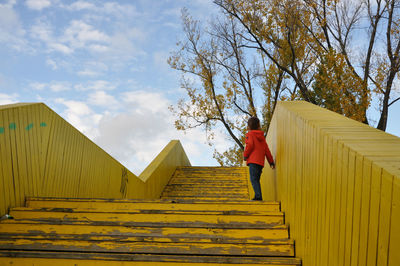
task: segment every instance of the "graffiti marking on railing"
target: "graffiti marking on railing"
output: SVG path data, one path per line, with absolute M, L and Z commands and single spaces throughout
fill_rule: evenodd
M 28 131 L 33 128 L 33 123 L 30 123 L 25 129 Z
M 15 122 L 11 122 L 8 127 L 8 128 L 11 132 L 11 130 L 16 130 L 17 128 L 17 126 Z M 26 131 L 32 130 L 31 129 L 34 127 L 34 123 L 30 123 L 25 127 Z M 5 133 L 5 129 L 7 129 L 3 126 L 0 126 L 0 134 L 4 134 Z M 47 124 L 45 122 L 41 122 L 40 125 L 40 127 L 47 127 Z

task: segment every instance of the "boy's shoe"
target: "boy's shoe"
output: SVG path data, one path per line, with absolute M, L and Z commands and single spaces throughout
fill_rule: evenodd
M 262 201 L 262 198 L 257 198 L 255 197 L 251 200 L 256 201 Z

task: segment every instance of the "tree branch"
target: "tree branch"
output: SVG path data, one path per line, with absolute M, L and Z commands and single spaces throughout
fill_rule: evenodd
M 396 102 L 400 100 L 400 97 L 398 97 L 398 98 L 394 100 L 390 103 L 388 104 L 388 108 L 389 107 Z

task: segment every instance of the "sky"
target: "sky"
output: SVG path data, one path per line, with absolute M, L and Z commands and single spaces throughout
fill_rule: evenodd
M 43 102 L 119 161 L 134 173 L 139 174 L 172 139 L 180 139 L 192 165 L 218 165 L 212 157 L 213 150 L 206 142 L 205 132 L 201 128 L 192 130 L 186 134 L 177 131 L 174 127 L 174 115 L 168 110 L 168 106 L 176 104 L 185 94 L 179 83 L 181 74 L 168 66 L 167 59 L 171 52 L 176 49 L 176 42 L 182 39 L 182 30 L 180 18 L 181 10 L 184 6 L 197 19 L 206 20 L 217 13 L 216 9 L 211 0 L 120 0 L 116 1 L 50 0 L 0 0 L 0 105 L 18 102 Z M 400 124 L 398 120 L 400 113 L 400 101 L 390 109 L 388 132 L 400 137 Z M 217 134 L 215 140 L 216 148 L 223 152 L 231 144 L 223 134 Z
M 164 1 L 82 1 L 48 0 L 0 1 L 0 72 L 0 105 L 17 102 L 43 102 L 119 161 L 134 173 L 139 174 L 172 139 L 179 139 L 193 165 L 218 165 L 212 157 L 213 150 L 206 142 L 206 136 L 202 129 L 195 129 L 186 134 L 177 131 L 174 127 L 174 115 L 167 109 L 185 95 L 185 91 L 180 88 L 180 73 L 171 69 L 167 63 L 167 59 L 171 51 L 175 50 L 177 41 L 182 37 L 181 10 L 185 6 L 196 18 L 205 18 L 212 14 L 214 7 L 211 1 L 202 0 L 194 1 L 176 0 Z M 223 149 L 230 144 L 222 135 L 216 140 L 217 148 Z

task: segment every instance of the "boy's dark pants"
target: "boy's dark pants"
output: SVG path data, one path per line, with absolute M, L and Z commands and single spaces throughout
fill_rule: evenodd
M 261 200 L 262 200 L 262 196 L 260 184 L 260 177 L 262 172 L 263 166 L 256 164 L 250 163 L 249 165 L 250 179 L 255 195 L 254 199 Z

